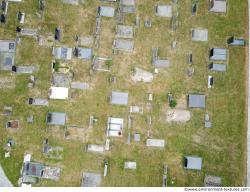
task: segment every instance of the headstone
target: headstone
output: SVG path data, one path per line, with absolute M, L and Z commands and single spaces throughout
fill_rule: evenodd
M 43 153 L 47 154 L 51 149 L 50 145 L 49 147 L 49 142 L 48 138 L 45 138 L 43 141 Z
M 172 16 L 171 24 L 172 26 L 172 31 L 174 31 L 175 32 L 177 28 L 177 17 L 176 16 Z
M 209 114 L 206 113 L 205 116 L 205 128 L 211 128 L 212 126 L 211 120 L 210 119 Z
M 192 77 L 194 73 L 194 68 L 189 68 L 188 67 L 187 72 L 188 77 Z
M 7 14 L 7 10 L 8 2 L 6 0 L 2 0 L 1 4 L 1 8 L 4 13 Z
M 31 124 L 32 122 L 33 124 L 34 118 L 34 117 L 35 116 L 31 115 L 27 118 L 27 122 Z
M 128 116 L 128 129 L 131 129 L 132 125 L 132 117 L 130 116 Z
M 45 44 L 45 38 L 43 36 L 39 35 L 37 37 L 37 41 L 39 46 L 44 46 Z
M 55 40 L 60 41 L 61 39 L 61 30 L 58 26 L 55 30 L 55 37 L 54 35 Z
M 149 129 L 147 132 L 147 137 L 150 138 L 151 138 L 151 131 Z
M 101 174 L 97 173 L 89 172 L 84 172 L 83 175 L 82 183 L 81 186 L 84 187 L 99 187 L 101 183 L 102 179 L 102 178 Z
M 5 158 L 9 158 L 10 156 L 10 151 L 6 152 L 5 153 Z
M 21 37 L 17 37 L 16 40 L 16 42 L 19 46 L 21 43 Z
M 23 162 L 25 163 L 26 162 L 30 162 L 31 160 L 31 154 L 26 154 L 25 153 Z
M 86 82 L 72 82 L 71 84 L 71 88 L 74 89 L 87 90 L 91 89 L 90 84 Z
M 132 53 L 134 50 L 134 42 L 133 40 L 123 39 L 115 39 L 113 43 L 113 50 L 116 51 L 117 54 L 117 51 L 126 52 Z
M 28 88 L 30 89 L 34 88 L 34 84 L 30 82 L 28 84 Z
M 246 43 L 244 39 L 242 38 L 237 38 L 237 39 L 233 36 L 231 37 L 227 40 L 228 45 L 239 46 L 245 46 Z
M 91 152 L 102 153 L 104 152 L 104 146 L 102 145 L 88 144 L 87 147 L 87 152 Z
M 133 105 L 131 106 L 130 107 L 130 113 L 138 113 L 143 114 L 143 107 L 134 105 Z
M 165 140 L 161 139 L 147 139 L 146 142 L 146 146 L 149 147 L 155 147 L 164 148 L 165 146 L 165 142 L 166 144 Z
M 25 13 L 19 11 L 17 15 L 18 20 L 20 24 L 23 24 L 25 20 Z
M 136 162 L 127 161 L 126 163 L 125 161 L 124 168 L 125 169 L 131 169 L 135 170 L 137 167 L 137 166 Z
M 30 74 L 36 72 L 38 70 L 37 66 L 12 66 L 12 71 L 17 73 L 20 74 Z
M 108 163 L 105 159 L 104 166 L 104 172 L 103 176 L 106 177 L 107 176 L 108 168 Z
M 156 15 L 160 17 L 164 17 L 168 18 L 172 17 L 173 13 L 172 15 L 172 6 L 170 5 L 158 5 L 155 7 Z
M 209 121 L 210 119 L 208 114 L 205 114 L 205 121 Z
M 135 143 L 136 142 L 140 142 L 140 134 L 139 133 L 135 133 L 134 136 Z
M 169 105 L 173 100 L 173 97 L 171 93 L 168 93 L 168 101 Z
M 108 151 L 109 151 L 110 147 L 110 139 L 106 139 L 105 146 L 105 150 Z
M 79 0 L 62 0 L 62 2 L 66 4 L 77 5 L 79 4 Z
M 39 9 L 40 11 L 44 11 L 45 7 L 45 0 L 39 0 Z
M 109 82 L 113 84 L 117 83 L 116 82 L 116 76 L 111 75 L 109 79 Z
M 167 187 L 167 173 L 168 175 L 167 170 L 168 169 L 167 165 L 164 165 L 163 177 L 162 186 L 163 187 Z
M 20 32 L 21 32 L 21 35 L 28 36 L 37 36 L 38 30 L 38 29 L 24 28 L 22 28 Z
M 131 135 L 129 131 L 127 139 L 127 144 L 130 144 L 131 142 Z
M 29 82 L 35 82 L 35 77 L 32 75 L 31 75 L 29 80 L 31 81 Z
M 197 3 L 193 3 L 195 4 L 192 4 L 192 8 L 191 13 L 192 11 L 192 16 L 195 16 L 197 11 L 197 5 L 198 7 Z
M 212 88 L 214 83 L 214 78 L 213 77 L 209 75 L 208 78 L 208 88 Z
M 116 15 L 116 19 L 118 24 L 124 24 L 125 16 L 123 12 L 122 12 L 120 8 L 119 7 L 117 14 Z
M 98 35 L 100 35 L 101 29 L 101 17 L 97 17 L 96 20 L 96 24 L 95 33 L 96 37 Z
M 13 139 L 8 139 L 8 140 L 7 144 L 11 147 L 12 147 L 16 144 L 15 143 Z
M 144 22 L 145 29 L 146 28 L 151 28 L 152 26 L 152 21 L 150 19 L 146 19 Z
M 222 185 L 222 178 L 217 176 L 209 175 L 206 174 L 204 180 L 204 187 L 221 187 Z
M 136 27 L 139 28 L 140 26 L 140 18 L 137 14 L 136 19 Z
M 1 14 L 0 18 L 0 22 L 4 24 L 6 23 L 6 15 L 2 14 Z
M 10 106 L 4 106 L 4 110 L 3 115 L 7 116 L 11 116 L 12 114 L 12 107 Z
M 49 144 L 49 139 L 47 138 L 45 138 L 43 143 L 45 144 Z
M 94 116 L 90 116 L 89 121 L 89 127 L 92 127 L 93 126 L 93 122 Z
M 193 63 L 193 56 L 192 51 L 190 51 L 188 57 L 188 63 L 191 64 Z
M 175 49 L 177 45 L 177 41 L 173 41 L 172 44 L 172 48 Z
M 148 95 L 148 101 L 152 101 L 153 99 L 153 95 L 154 94 L 150 93 Z
M 20 33 L 22 29 L 21 27 L 17 26 L 16 28 L 16 32 Z
M 152 125 L 152 117 L 151 116 L 147 116 L 147 121 L 148 125 Z

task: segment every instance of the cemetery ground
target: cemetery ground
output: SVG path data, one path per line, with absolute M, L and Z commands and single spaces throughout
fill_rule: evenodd
M 6 117 L 0 115 L 1 128 L 0 145 L 3 146 L 7 138 L 12 137 L 16 142 L 11 158 L 3 159 L 4 153 L 0 147 L 1 156 L 0 161 L 9 179 L 16 185 L 20 174 L 24 153 L 29 152 L 37 162 L 41 162 L 62 168 L 60 181 L 41 180 L 37 186 L 80 186 L 83 171 L 94 171 L 103 173 L 104 160 L 107 159 L 109 164 L 108 175 L 102 181 L 102 186 L 161 186 L 162 181 L 163 165 L 168 164 L 168 176 L 169 186 L 202 186 L 205 174 L 222 176 L 223 186 L 243 186 L 245 182 L 246 163 L 246 83 L 247 67 L 246 60 L 247 48 L 235 47 L 229 47 L 229 55 L 227 73 L 213 73 L 216 82 L 213 89 L 207 89 L 208 63 L 208 53 L 210 47 L 226 47 L 226 41 L 228 37 L 233 35 L 247 39 L 247 2 L 243 0 L 229 0 L 230 11 L 224 15 L 214 14 L 207 11 L 207 1 L 199 1 L 198 12 L 196 16 L 191 16 L 191 1 L 187 0 L 178 2 L 178 26 L 175 33 L 171 28 L 171 20 L 155 16 L 154 7 L 158 2 L 170 4 L 171 0 L 137 0 L 137 13 L 125 16 L 125 24 L 134 25 L 136 14 L 140 14 L 141 26 L 135 30 L 135 51 L 131 54 L 112 54 L 112 44 L 115 37 L 115 18 L 102 18 L 101 36 L 99 48 L 93 54 L 98 55 L 113 57 L 111 73 L 90 73 L 91 61 L 74 60 L 69 62 L 75 72 L 75 79 L 90 82 L 92 89 L 72 91 L 70 101 L 50 101 L 49 107 L 36 107 L 25 104 L 28 97 L 36 97 L 47 98 L 51 79 L 51 73 L 52 49 L 40 47 L 34 39 L 27 37 L 22 37 L 22 41 L 17 50 L 16 64 L 34 64 L 39 65 L 39 71 L 35 73 L 37 83 L 35 89 L 29 90 L 27 86 L 28 76 L 24 75 L 16 75 L 14 79 L 9 73 L 1 72 L 0 75 L 12 78 L 16 86 L 9 88 L 1 88 L 0 101 L 1 109 L 6 105 L 13 105 L 13 116 L 20 120 L 20 129 L 14 132 L 5 129 Z M 41 33 L 53 35 L 55 27 L 60 26 L 62 30 L 62 38 L 61 45 L 75 46 L 74 35 L 79 34 L 86 37 L 92 35 L 95 26 L 96 10 L 99 4 L 115 6 L 116 4 L 87 0 L 85 5 L 74 6 L 63 4 L 58 0 L 48 1 L 42 22 L 35 13 L 38 11 L 36 0 L 25 0 L 22 4 L 10 4 L 8 15 L 15 15 L 20 8 L 27 13 L 27 26 L 41 26 Z M 211 129 L 204 129 L 204 110 L 191 110 L 191 121 L 181 124 L 175 123 L 171 124 L 166 122 L 167 95 L 170 91 L 178 103 L 185 102 L 187 93 L 204 93 L 207 97 L 205 110 L 212 114 L 213 125 Z M 63 137 L 65 127 L 55 132 L 46 129 L 46 115 L 47 111 L 59 111 L 67 113 L 67 125 L 76 125 L 80 127 L 88 127 L 91 114 L 98 119 L 89 132 L 85 141 L 77 141 L 67 140 Z M 125 119 L 125 128 L 122 138 L 111 139 L 110 150 L 104 154 L 92 154 L 85 151 L 86 143 L 104 144 L 107 122 L 107 116 L 121 117 Z M 131 72 L 135 66 L 153 72 L 154 68 L 151 63 L 151 47 L 160 47 L 160 56 L 169 58 L 171 62 L 171 67 L 159 71 L 151 84 L 131 82 Z M 132 114 L 133 122 L 131 129 L 131 138 L 135 132 L 141 133 L 141 143 L 135 143 L 132 138 L 131 144 L 126 144 L 128 131 L 127 122 L 129 111 L 128 107 L 109 105 L 109 95 L 112 90 L 129 91 L 129 104 L 141 105 L 145 108 L 143 114 Z M 45 137 L 49 138 L 51 145 L 63 147 L 63 160 L 48 159 L 42 153 L 42 142 Z M 148 114 L 152 116 L 151 134 L 156 138 L 165 139 L 167 143 L 164 149 L 152 149 L 145 146 L 148 128 L 147 119 Z M 194 154 L 203 158 L 203 166 L 200 172 L 183 170 L 183 156 Z M 1 39 L 15 39 L 16 18 L 10 16 L 5 27 L 0 28 Z M 208 42 L 191 42 L 191 29 L 196 27 L 208 28 L 209 34 Z M 191 49 L 193 53 L 193 63 L 194 73 L 192 77 L 187 77 L 188 61 L 188 54 Z M 136 170 L 123 170 L 125 160 L 136 161 L 138 166 Z M 152 110 L 147 109 L 148 93 L 153 93 Z M 145 18 L 152 18 L 152 28 L 144 28 Z M 34 114 L 34 124 L 28 124 L 26 120 L 30 114 Z M 116 76 L 116 84 L 109 81 L 111 75 Z M 175 50 L 171 46 L 173 41 L 178 41 Z

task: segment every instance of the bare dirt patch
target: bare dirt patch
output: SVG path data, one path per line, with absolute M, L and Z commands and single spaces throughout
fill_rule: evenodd
M 174 122 L 178 122 L 183 123 L 189 121 L 191 119 L 191 115 L 190 111 L 181 109 L 169 109 L 167 110 L 166 121 L 169 123 Z
M 73 140 L 86 141 L 88 137 L 88 132 L 89 134 L 90 130 L 89 128 L 85 128 L 72 126 L 70 127 L 68 127 L 65 134 L 65 138 L 69 140 Z

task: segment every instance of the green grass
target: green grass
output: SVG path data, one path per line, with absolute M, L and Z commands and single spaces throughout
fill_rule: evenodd
M 246 61 L 245 57 L 247 48 L 237 47 L 230 47 L 227 73 L 209 73 L 207 67 L 209 63 L 208 52 L 210 47 L 227 47 L 226 41 L 229 36 L 233 35 L 247 39 L 247 3 L 243 0 L 229 0 L 229 12 L 225 15 L 211 13 L 207 11 L 207 1 L 200 1 L 197 16 L 192 17 L 190 12 L 192 0 L 180 1 L 179 7 L 179 23 L 176 34 L 170 30 L 170 19 L 159 18 L 154 15 L 154 6 L 157 2 L 169 4 L 170 0 L 137 0 L 137 12 L 141 19 L 141 27 L 135 30 L 135 53 L 131 55 L 125 54 L 113 55 L 111 48 L 115 33 L 115 19 L 103 19 L 100 48 L 94 50 L 96 55 L 112 57 L 111 75 L 116 76 L 117 81 L 114 85 L 109 82 L 110 73 L 89 74 L 90 62 L 80 61 L 69 63 L 75 73 L 75 80 L 90 82 L 93 87 L 92 91 L 78 91 L 74 93 L 75 99 L 71 101 L 51 101 L 48 108 L 29 106 L 25 103 L 28 97 L 34 97 L 47 98 L 51 77 L 52 48 L 40 48 L 33 38 L 22 38 L 22 43 L 18 47 L 16 58 L 17 65 L 39 65 L 39 70 L 35 75 L 37 79 L 36 89 L 32 90 L 27 89 L 28 75 L 16 75 L 16 87 L 12 89 L 0 89 L 0 109 L 5 105 L 12 105 L 14 114 L 10 119 L 19 119 L 22 127 L 16 132 L 9 132 L 4 127 L 5 123 L 9 118 L 0 115 L 1 130 L 0 139 L 0 146 L 4 145 L 8 138 L 12 138 L 17 142 L 10 159 L 4 159 L 4 150 L 0 148 L 0 162 L 13 184 L 17 185 L 24 153 L 32 153 L 32 160 L 63 168 L 59 182 L 41 180 L 38 186 L 80 186 L 83 171 L 94 171 L 103 173 L 104 158 L 109 160 L 108 176 L 103 181 L 102 186 L 161 186 L 164 163 L 168 165 L 169 180 L 175 180 L 174 186 L 202 186 L 205 174 L 221 176 L 224 186 L 243 186 L 245 182 L 246 164 L 245 152 L 246 148 Z M 10 4 L 8 22 L 4 28 L 0 28 L 1 39 L 15 39 L 15 29 L 17 22 L 15 15 L 18 10 L 26 12 L 30 21 L 27 26 L 41 25 L 41 34 L 52 34 L 57 26 L 62 27 L 62 41 L 59 45 L 76 46 L 73 38 L 76 34 L 83 35 L 92 35 L 95 24 L 96 9 L 100 2 L 88 0 L 86 5 L 76 6 L 64 5 L 58 0 L 49 1 L 42 21 L 34 14 L 39 10 L 34 0 L 26 0 L 20 4 Z M 86 143 L 104 144 L 105 140 L 106 121 L 109 115 L 124 118 L 127 126 L 128 107 L 112 106 L 107 102 L 111 90 L 129 91 L 129 104 L 144 105 L 144 115 L 133 115 L 133 125 L 130 131 L 132 137 L 135 132 L 141 132 L 141 143 L 137 144 L 133 142 L 129 145 L 126 144 L 128 130 L 125 125 L 124 138 L 111 140 L 111 151 L 103 155 L 88 154 L 84 150 Z M 203 127 L 205 110 L 191 110 L 192 118 L 190 122 L 183 124 L 166 124 L 165 119 L 165 112 L 168 104 L 167 95 L 170 91 L 179 105 L 179 100 L 190 92 L 203 93 L 207 95 L 206 109 L 211 115 L 213 126 L 210 130 Z M 63 128 L 56 134 L 46 130 L 45 118 L 48 111 L 65 111 L 68 115 L 67 125 L 88 126 L 89 115 L 93 115 L 98 118 L 98 123 L 94 126 L 87 142 L 67 141 L 60 136 L 63 132 Z M 171 59 L 171 68 L 161 71 L 155 78 L 152 84 L 134 83 L 130 79 L 131 69 L 136 66 L 152 72 L 151 57 L 151 47 L 159 47 L 161 56 Z M 167 147 L 163 150 L 145 148 L 148 126 L 146 120 L 148 115 L 152 115 L 152 134 L 154 138 L 159 138 L 167 140 Z M 51 146 L 63 146 L 63 160 L 48 159 L 42 153 L 42 142 L 45 137 L 49 138 Z M 203 166 L 201 172 L 183 170 L 182 159 L 184 155 L 195 155 L 203 157 Z M 209 28 L 209 41 L 204 43 L 191 41 L 191 30 L 195 27 Z M 192 78 L 187 78 L 186 71 L 189 66 L 187 56 L 191 49 L 193 53 L 193 66 L 195 71 Z M 123 166 L 126 160 L 136 161 L 138 167 L 136 171 L 124 171 Z M 153 92 L 154 99 L 151 111 L 146 110 L 147 96 L 148 92 Z M 212 90 L 207 89 L 207 74 L 212 74 L 215 80 L 215 86 Z M 152 18 L 152 29 L 143 28 L 143 20 L 148 17 Z M 135 20 L 135 15 L 127 15 L 124 24 L 133 25 Z M 35 120 L 34 124 L 27 124 L 26 119 L 30 114 L 34 114 Z M 175 50 L 171 49 L 171 42 L 177 40 L 177 46 Z M 113 5 L 108 3 L 104 5 Z

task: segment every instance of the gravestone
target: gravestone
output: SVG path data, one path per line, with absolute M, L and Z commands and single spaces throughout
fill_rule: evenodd
M 145 29 L 146 28 L 151 28 L 152 26 L 152 21 L 150 19 L 146 19 L 144 22 Z
M 197 12 L 197 5 L 198 7 L 197 3 L 193 3 L 195 4 L 192 4 L 192 8 L 191 13 L 192 11 L 192 16 L 195 16 Z
M 137 28 L 141 27 L 140 26 L 140 18 L 137 14 L 136 18 L 136 22 L 135 23 Z
M 131 142 L 131 135 L 129 131 L 127 139 L 127 144 L 130 144 Z
M 193 63 L 193 55 L 191 50 L 188 55 L 188 63 L 191 64 Z
M 187 71 L 187 75 L 188 77 L 192 77 L 194 73 L 194 68 L 192 67 L 193 68 L 188 68 Z
M 139 133 L 135 133 L 134 136 L 135 143 L 136 142 L 140 142 L 140 134 Z
M 34 120 L 34 117 L 35 116 L 31 115 L 27 118 L 27 122 L 31 124 L 32 124 Z

